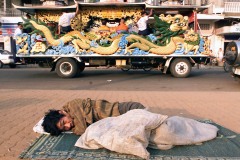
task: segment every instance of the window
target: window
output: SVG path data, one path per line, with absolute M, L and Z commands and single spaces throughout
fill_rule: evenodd
M 210 30 L 210 24 L 198 24 L 200 25 L 200 29 L 203 30 Z

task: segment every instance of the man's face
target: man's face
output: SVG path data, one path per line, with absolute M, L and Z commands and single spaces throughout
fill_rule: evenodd
M 62 131 L 67 131 L 71 130 L 74 126 L 72 118 L 67 115 L 63 116 L 65 117 L 62 117 L 56 125 L 58 129 L 60 129 Z
M 23 25 L 19 25 L 19 28 L 22 29 L 23 29 Z

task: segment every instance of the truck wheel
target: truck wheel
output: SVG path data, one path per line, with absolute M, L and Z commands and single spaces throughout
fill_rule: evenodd
M 4 65 L 0 60 L 0 68 L 3 68 L 3 64 Z
M 192 67 L 191 68 L 191 63 L 189 62 L 190 61 L 184 58 L 176 58 L 176 60 L 175 58 L 171 64 L 170 69 L 170 73 L 171 71 L 172 76 L 179 78 L 184 78 L 188 77 L 191 71 Z
M 9 67 L 12 68 L 16 68 L 16 64 L 9 64 Z
M 82 73 L 85 68 L 85 63 L 84 62 L 80 62 L 79 64 L 78 62 L 78 68 L 77 75 L 78 77 L 81 73 L 81 71 Z
M 79 65 L 79 72 L 83 72 L 85 68 L 85 63 L 83 62 L 78 63 Z
M 78 72 L 79 68 L 78 69 L 78 65 L 76 61 L 70 58 L 63 58 L 59 60 L 56 65 L 56 71 L 58 75 L 59 76 L 63 78 L 72 78 L 76 76 Z

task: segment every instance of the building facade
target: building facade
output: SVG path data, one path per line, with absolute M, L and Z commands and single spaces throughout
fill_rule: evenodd
M 240 37 L 240 1 L 238 0 L 225 0 L 221 1 L 215 0 L 209 0 L 208 5 L 209 5 L 208 9 L 202 12 L 197 15 L 198 19 L 199 26 L 198 31 L 201 35 L 209 37 L 211 41 L 211 49 L 216 56 L 218 56 L 218 52 L 221 47 L 224 51 L 229 42 L 234 40 L 238 40 Z

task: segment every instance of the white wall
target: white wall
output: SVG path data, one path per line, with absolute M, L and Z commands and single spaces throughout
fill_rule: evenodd
M 211 42 L 210 49 L 212 49 L 214 54 L 217 54 L 219 49 L 220 48 L 224 49 L 224 42 L 225 40 L 223 36 L 218 36 L 215 35 L 211 36 Z
M 11 41 L 9 36 L 4 36 L 4 50 L 10 51 L 11 53 Z
M 212 3 L 216 5 L 216 7 L 224 7 L 224 0 L 209 0 L 209 3 Z
M 23 22 L 22 18 L 20 17 L 0 17 L 0 22 L 3 23 L 14 23 Z

